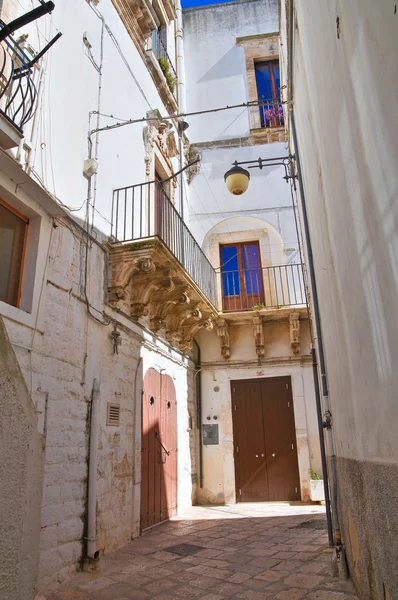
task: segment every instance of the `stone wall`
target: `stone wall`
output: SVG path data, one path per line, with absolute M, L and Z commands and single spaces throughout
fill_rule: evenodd
M 192 411 L 195 400 L 192 391 L 192 366 L 187 358 L 105 303 L 104 296 L 106 252 L 100 243 L 90 240 L 89 245 L 87 292 L 90 305 L 89 314 L 84 293 L 84 272 L 86 237 L 71 221 L 57 219 L 52 229 L 33 339 L 31 330 L 8 315 L 18 316 L 18 310 L 4 307 L 7 328 L 26 382 L 39 409 L 39 428 L 46 431 L 46 440 L 40 546 L 40 567 L 38 589 L 45 594 L 67 579 L 78 567 L 85 555 L 86 515 L 90 405 L 94 379 L 98 380 L 100 387 L 100 405 L 98 439 L 97 544 L 101 555 L 117 549 L 139 533 L 141 422 L 141 394 L 143 373 L 152 366 L 161 364 L 174 378 L 177 394 L 179 438 L 179 500 L 181 508 L 192 503 L 191 473 L 194 466 L 194 450 L 188 431 L 188 405 Z M 119 404 L 120 408 L 120 426 L 107 425 L 107 403 Z M 115 354 L 110 333 L 117 326 L 122 342 Z
M 40 521 L 43 469 L 44 437 L 37 430 L 37 418 L 36 411 L 8 337 L 3 321 L 0 315 L 0 456 L 0 595 L 3 600 L 31 600 L 34 592 L 39 560 L 39 550 L 37 541 L 40 535 Z

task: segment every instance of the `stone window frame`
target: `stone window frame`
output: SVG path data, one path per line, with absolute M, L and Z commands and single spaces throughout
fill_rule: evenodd
M 220 248 L 222 245 L 247 242 L 258 242 L 259 246 L 261 264 L 262 268 L 272 265 L 269 234 L 266 228 L 256 229 L 230 232 L 214 233 L 209 238 L 209 260 L 216 272 L 218 281 L 217 290 L 217 301 L 219 309 L 222 310 L 223 302 L 222 277 L 221 270 L 221 259 Z
M 248 101 L 258 101 L 258 96 L 255 69 L 256 62 L 265 62 L 278 59 L 280 60 L 279 52 L 280 36 L 278 32 L 271 33 L 263 34 L 237 38 L 237 45 L 243 48 L 245 58 L 247 82 Z M 256 105 L 249 108 L 249 115 L 250 129 L 251 133 L 256 132 L 264 132 L 265 128 L 261 126 L 260 110 Z

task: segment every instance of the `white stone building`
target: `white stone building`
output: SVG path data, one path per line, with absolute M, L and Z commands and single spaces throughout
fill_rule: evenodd
M 247 102 L 256 98 L 254 59 L 275 66 L 278 55 L 278 3 L 258 0 L 233 6 L 240 19 L 230 22 L 231 4 L 185 13 L 186 42 L 185 71 L 181 32 L 181 8 L 170 0 L 145 4 L 113 0 L 67 2 L 58 0 L 54 12 L 31 23 L 1 43 L 4 56 L 0 108 L 0 214 L 2 267 L 0 273 L 2 420 L 2 476 L 9 492 L 0 494 L 0 510 L 10 562 L 1 563 L 0 596 L 6 600 L 31 598 L 34 590 L 45 593 L 67 579 L 85 558 L 95 559 L 121 546 L 145 529 L 183 510 L 193 502 L 239 502 L 234 466 L 233 407 L 229 382 L 244 380 L 255 388 L 261 415 L 268 384 L 279 386 L 288 423 L 290 488 L 285 490 L 283 461 L 272 496 L 265 485 L 268 456 L 251 457 L 249 464 L 261 463 L 260 499 L 309 499 L 309 469 L 321 470 L 309 356 L 310 340 L 301 267 L 289 187 L 283 180 L 284 168 L 272 168 L 264 179 L 254 170 L 249 202 L 226 193 L 222 175 L 232 161 L 285 154 L 284 123 L 277 96 L 261 107 L 190 118 L 188 132 L 168 115 Z M 243 266 L 238 278 L 254 270 L 256 281 L 239 294 L 224 294 L 229 275 L 220 273 L 220 244 L 255 246 L 262 263 Z M 5 23 L 32 10 L 29 0 L 3 0 L 1 17 Z M 33 92 L 21 105 L 11 102 L 18 80 L 10 79 L 11 65 L 23 69 L 23 85 Z M 200 22 L 213 12 L 231 23 L 215 42 L 210 23 L 200 38 Z M 37 63 L 29 63 L 59 32 L 63 34 Z M 200 173 L 194 164 L 181 175 L 172 175 L 197 158 L 201 154 Z M 228 77 L 216 65 L 224 59 Z M 201 44 L 200 60 L 193 56 Z
M 224 174 L 235 160 L 241 162 L 287 156 L 282 108 L 278 83 L 279 39 L 278 3 L 260 0 L 207 6 L 184 10 L 185 56 L 188 113 L 213 107 L 239 105 L 262 98 L 262 105 L 188 118 L 190 140 L 201 153 L 201 170 L 189 186 L 189 221 L 191 229 L 217 271 L 219 316 L 212 333 L 199 332 L 197 337 L 201 350 L 202 406 L 202 427 L 218 424 L 218 444 L 208 446 L 205 438 L 198 469 L 199 479 L 198 502 L 222 502 L 309 499 L 309 470 L 321 471 L 318 433 L 310 355 L 311 342 L 305 303 L 305 293 L 290 185 L 282 178 L 286 175 L 283 165 L 252 170 L 249 190 L 242 196 L 231 195 L 225 186 Z M 293 422 L 290 430 L 284 430 L 279 423 L 279 419 Z M 250 401 L 253 395 L 263 398 L 257 408 Z M 264 417 L 264 428 L 257 429 L 256 421 Z M 278 415 L 282 405 L 292 414 Z M 264 72 L 273 85 L 264 86 Z M 275 427 L 279 434 L 274 439 L 270 430 Z M 247 421 L 242 431 L 239 424 L 245 417 Z M 283 455 L 285 445 L 293 456 Z M 287 387 L 290 398 L 283 397 Z
M 323 338 L 324 360 L 323 413 L 331 425 L 328 431 L 328 454 L 335 464 L 336 476 L 331 478 L 336 499 L 334 528 L 346 551 L 349 569 L 360 598 L 381 600 L 398 597 L 397 561 L 398 440 L 395 426 L 398 417 L 397 396 L 397 271 L 398 207 L 397 196 L 398 122 L 395 117 L 397 98 L 397 5 L 384 0 L 376 2 L 322 0 L 312 3 L 301 0 L 281 2 L 281 27 L 283 82 L 289 109 L 289 149 L 300 158 L 303 186 L 299 204 L 306 209 L 319 307 L 320 328 L 316 337 Z

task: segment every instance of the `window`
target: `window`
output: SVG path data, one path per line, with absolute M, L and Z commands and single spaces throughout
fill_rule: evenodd
M 28 219 L 0 200 L 0 300 L 17 307 L 19 303 L 22 280 L 22 276 L 25 246 L 28 224 Z
M 276 61 L 259 62 L 255 64 L 255 70 L 258 98 L 260 102 L 260 115 L 262 127 L 280 127 L 284 125 L 283 111 L 280 99 L 280 82 L 279 61 L 275 60 Z
M 220 246 L 221 260 L 221 267 L 223 291 L 223 305 L 224 311 L 247 310 L 256 305 L 264 303 L 264 298 L 259 242 L 248 242 L 246 243 L 240 243 L 224 245 Z

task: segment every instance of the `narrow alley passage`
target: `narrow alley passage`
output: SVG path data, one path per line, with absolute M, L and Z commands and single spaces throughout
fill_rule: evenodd
M 217 600 L 232 598 L 239 600 L 356 600 L 351 583 L 331 576 L 331 550 L 328 546 L 324 508 L 316 506 L 282 504 L 240 504 L 233 506 L 207 507 L 193 507 L 183 518 L 179 517 L 153 529 L 120 550 L 101 559 L 96 571 L 78 573 L 68 584 L 49 597 L 48 600 L 143 600 L 147 599 L 168 600 L 186 599 Z

